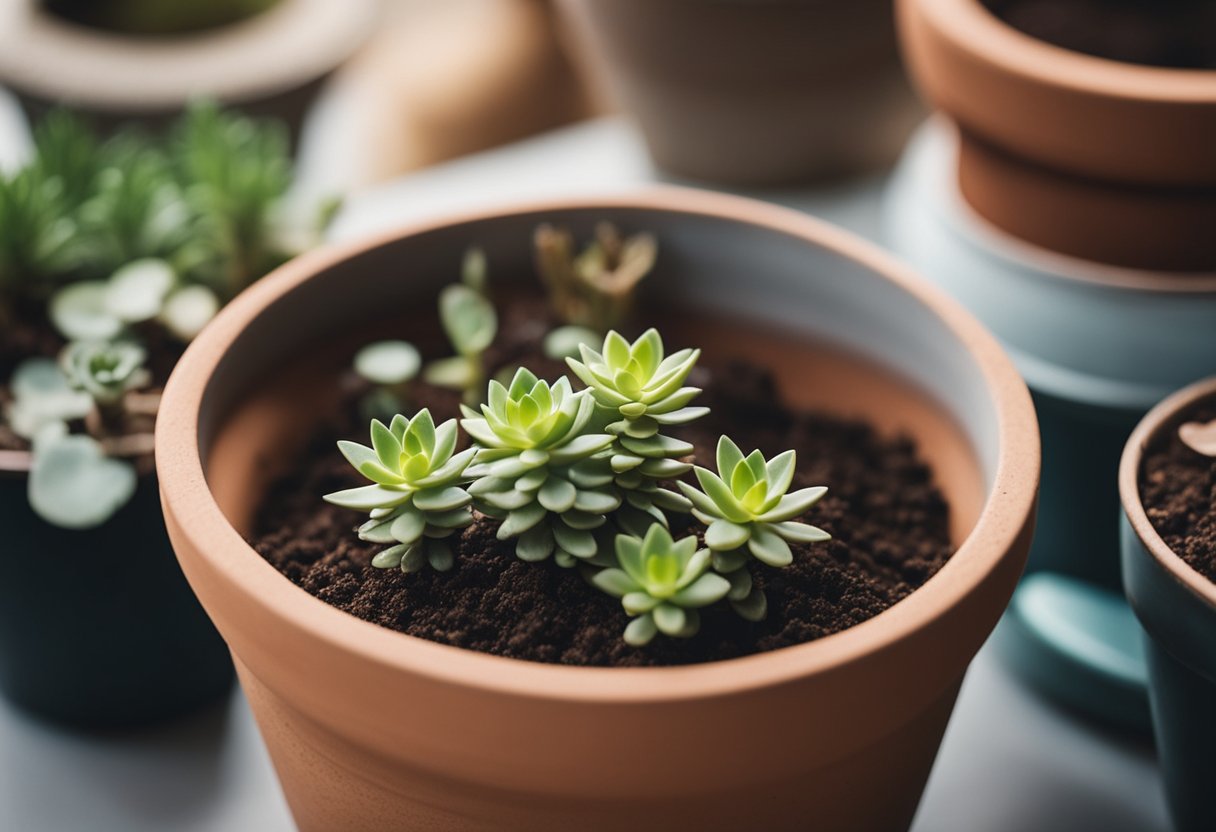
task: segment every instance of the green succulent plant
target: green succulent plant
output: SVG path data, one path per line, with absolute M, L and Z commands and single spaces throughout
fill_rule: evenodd
M 552 386 L 521 367 L 507 388 L 495 380 L 489 383 L 488 402 L 477 411 L 465 406 L 461 425 L 477 445 L 476 456 L 468 474 L 475 479 L 469 489 L 480 511 L 503 520 L 496 535 L 502 540 L 517 538 L 516 553 L 522 560 L 539 561 L 554 555 L 559 564 L 567 566 L 596 557 L 600 548 L 593 530 L 605 525 L 607 515 L 620 507 L 620 498 L 612 484 L 613 475 L 602 452 L 612 444 L 612 435 L 589 432 L 595 402 L 585 390 L 575 394 L 565 376 Z
M 663 427 L 690 422 L 708 413 L 708 408 L 687 406 L 702 391 L 684 384 L 700 355 L 699 350 L 685 349 L 666 357 L 661 335 L 652 327 L 631 344 L 618 333 L 610 330 L 600 351 L 581 345 L 581 360 L 567 358 L 567 365 L 588 387 L 607 419 L 606 430 L 615 437 L 612 448 L 611 465 L 630 509 L 617 518 L 621 526 L 635 534 L 644 534 L 645 527 L 652 521 L 667 522 L 662 509 L 687 512 L 692 504 L 678 493 L 661 487 L 658 482 L 677 478 L 693 468 L 685 459 L 694 451 L 691 444 L 660 432 Z
M 486 281 L 486 265 L 484 255 L 476 248 L 466 254 L 463 270 L 463 282 L 445 287 L 439 295 L 440 321 L 457 355 L 432 362 L 425 369 L 424 376 L 429 383 L 461 391 L 466 404 L 477 404 L 485 387 L 486 371 L 484 354 L 495 338 L 498 324 L 495 309 L 484 293 Z
M 391 545 L 373 558 L 372 565 L 379 568 L 398 568 L 411 573 L 428 565 L 442 572 L 452 568 L 454 556 L 446 538 L 472 522 L 471 497 L 466 488 L 466 471 L 476 452 L 473 448 L 456 454 L 457 422 L 453 419 L 436 426 L 428 409 L 422 409 L 411 420 L 397 414 L 388 426 L 378 420 L 371 421 L 371 448 L 348 440 L 337 443 L 346 459 L 373 484 L 328 494 L 323 499 L 338 506 L 370 512 L 370 519 L 359 528 L 359 537 L 366 541 Z
M 760 590 L 752 586 L 751 576 L 745 567 L 750 555 L 765 565 L 781 568 L 789 565 L 794 557 L 789 542 L 811 543 L 829 540 L 831 535 L 817 527 L 793 520 L 814 506 L 827 492 L 827 487 L 818 486 L 787 493 L 795 473 L 796 455 L 791 449 L 767 461 L 758 449 L 745 456 L 736 444 L 726 436 L 721 436 L 717 447 L 716 460 L 718 474 L 699 466 L 694 469 L 701 490 L 681 481 L 678 485 L 692 503 L 694 516 L 707 525 L 704 542 L 712 550 L 715 570 L 728 576 L 732 584 L 730 599 L 738 612 L 746 618 L 757 620 L 764 617 L 767 602 Z
M 117 405 L 127 392 L 147 385 L 152 377 L 144 365 L 147 358 L 146 349 L 131 341 L 76 341 L 68 344 L 62 352 L 60 361 L 63 372 L 69 383 L 74 389 L 87 393 L 102 408 Z
M 591 582 L 607 593 L 621 598 L 625 611 L 634 618 L 624 632 L 625 641 L 634 646 L 642 646 L 650 642 L 658 632 L 675 637 L 690 637 L 699 630 L 700 618 L 697 609 L 714 603 L 727 596 L 731 586 L 726 579 L 710 571 L 711 555 L 709 549 L 698 549 L 696 537 L 689 536 L 675 542 L 666 527 L 656 523 L 650 527 L 644 538 L 628 535 L 617 535 L 615 547 L 619 567 L 600 570 L 591 577 Z

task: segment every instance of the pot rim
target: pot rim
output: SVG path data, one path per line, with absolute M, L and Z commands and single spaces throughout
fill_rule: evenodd
M 63 20 L 42 8 L 38 0 L 18 0 L 0 5 L 0 78 L 18 91 L 58 101 L 86 102 L 101 108 L 139 112 L 180 107 L 192 97 L 202 95 L 231 103 L 265 96 L 306 84 L 331 72 L 359 48 L 374 29 L 378 16 L 377 0 L 283 0 L 253 17 L 211 30 L 183 36 L 136 36 L 90 29 Z
M 544 700 L 621 703 L 704 699 L 784 684 L 890 648 L 945 614 L 1002 565 L 1033 518 L 1040 469 L 1038 426 L 1027 387 L 993 336 L 964 308 L 877 247 L 831 225 L 792 210 L 741 197 L 659 185 L 630 192 L 530 200 L 504 208 L 475 209 L 409 223 L 395 230 L 314 251 L 282 266 L 231 302 L 189 347 L 169 380 L 158 419 L 156 456 L 163 503 L 172 529 L 232 588 L 292 628 L 386 669 L 460 687 Z M 209 491 L 198 446 L 199 413 L 211 375 L 236 338 L 261 311 L 317 273 L 365 251 L 411 235 L 455 224 L 526 214 L 606 208 L 633 209 L 695 215 L 775 230 L 861 263 L 879 273 L 928 307 L 969 353 L 981 373 L 998 418 L 998 458 L 989 496 L 973 529 L 941 571 L 915 592 L 869 621 L 816 641 L 741 658 L 677 667 L 631 668 L 572 667 L 517 660 L 432 642 L 384 628 L 342 612 L 291 583 L 256 553 L 227 521 Z
M 1216 104 L 1216 71 L 1174 68 L 1135 64 L 1090 55 L 1054 45 L 1022 32 L 1001 20 L 978 0 L 914 0 L 922 13 L 955 48 L 967 54 L 972 61 L 993 66 L 1005 73 L 1036 85 L 1061 88 L 1114 100 L 1187 104 Z
M 1148 412 L 1134 430 L 1124 448 L 1119 467 L 1119 491 L 1124 512 L 1129 523 L 1146 550 L 1176 581 L 1209 606 L 1216 610 L 1216 585 L 1195 569 L 1169 547 L 1151 523 L 1144 508 L 1139 492 L 1140 470 L 1144 452 L 1158 437 L 1179 412 L 1206 398 L 1216 396 L 1216 375 L 1196 382 L 1170 395 Z

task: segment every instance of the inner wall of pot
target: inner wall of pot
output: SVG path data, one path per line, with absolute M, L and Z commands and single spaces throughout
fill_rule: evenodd
M 886 433 L 907 433 L 917 441 L 951 507 L 952 537 L 957 545 L 971 532 L 991 488 L 998 460 L 997 414 L 980 370 L 956 336 L 921 301 L 866 266 L 794 236 L 725 219 L 669 211 L 613 208 L 521 214 L 444 227 L 373 247 L 322 272 L 282 296 L 245 329 L 221 361 L 208 386 L 201 409 L 199 442 L 211 490 L 228 521 L 247 536 L 268 483 L 287 466 L 335 401 L 336 379 L 359 344 L 391 334 L 408 339 L 410 333 L 385 327 L 386 317 L 433 309 L 435 291 L 457 276 L 462 252 L 473 243 L 486 249 L 493 281 L 533 275 L 531 233 L 540 221 L 568 226 L 580 238 L 590 235 L 595 223 L 606 218 L 626 230 L 651 230 L 660 239 L 660 257 L 638 310 L 673 342 L 701 345 L 708 358 L 748 357 L 773 369 L 783 395 L 796 406 L 868 420 Z

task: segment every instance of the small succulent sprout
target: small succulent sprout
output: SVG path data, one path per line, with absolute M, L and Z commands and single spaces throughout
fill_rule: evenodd
M 625 238 L 611 223 L 600 223 L 596 228 L 596 240 L 581 253 L 576 254 L 571 233 L 544 224 L 535 231 L 534 244 L 538 271 L 549 292 L 551 304 L 564 323 L 588 327 L 601 333 L 620 325 L 630 314 L 638 285 L 653 268 L 657 255 L 657 243 L 652 234 L 638 234 Z
M 477 411 L 465 406 L 462 426 L 477 445 L 475 464 L 467 473 L 476 479 L 469 488 L 482 512 L 503 519 L 496 536 L 502 540 L 517 538 L 516 553 L 522 560 L 537 561 L 553 556 L 564 567 L 595 558 L 600 550 L 593 530 L 606 523 L 606 515 L 620 507 L 620 499 L 613 485 L 613 475 L 602 452 L 612 444 L 612 435 L 587 432 L 595 409 L 594 401 L 586 391 L 575 393 L 565 376 L 551 386 L 522 367 L 507 388 L 495 380 L 489 383 L 488 402 Z
M 463 284 L 483 295 L 487 294 L 488 284 L 488 261 L 483 249 L 476 247 L 471 247 L 466 252 L 462 264 L 461 278 Z
M 694 516 L 707 525 L 704 542 L 713 551 L 714 568 L 728 577 L 732 584 L 730 599 L 739 615 L 757 621 L 765 616 L 767 604 L 760 589 L 753 587 L 746 565 L 750 555 L 765 565 L 780 568 L 790 565 L 793 557 L 789 543 L 812 543 L 829 540 L 831 535 L 817 527 L 793 520 L 816 504 L 828 490 L 819 486 L 787 493 L 795 472 L 796 453 L 790 449 L 766 461 L 758 449 L 745 457 L 736 444 L 726 436 L 721 436 L 717 448 L 717 474 L 703 467 L 694 468 L 701 490 L 683 482 L 678 485 L 692 503 Z
M 675 637 L 690 637 L 698 631 L 700 624 L 698 609 L 725 598 L 731 587 L 727 579 L 710 571 L 711 555 L 709 549 L 698 549 L 697 539 L 691 535 L 675 542 L 669 531 L 661 524 L 653 524 L 642 539 L 628 534 L 616 537 L 615 547 L 619 568 L 600 569 L 590 580 L 603 591 L 621 598 L 625 612 L 634 617 L 623 633 L 625 641 L 633 646 L 645 646 L 659 632 Z
M 188 342 L 194 339 L 207 323 L 211 321 L 219 311 L 220 303 L 218 296 L 209 287 L 196 284 L 178 287 L 166 297 L 158 319 L 170 334 L 182 341 Z
M 481 292 L 464 284 L 452 284 L 441 291 L 439 301 L 441 323 L 457 355 L 435 361 L 428 365 L 424 374 L 427 381 L 433 384 L 462 391 L 466 405 L 477 403 L 486 378 L 483 354 L 493 341 L 497 333 L 497 316 L 491 303 Z
M 379 420 L 371 421 L 371 448 L 349 440 L 337 443 L 346 459 L 373 484 L 328 494 L 323 499 L 335 505 L 370 512 L 370 519 L 358 529 L 361 540 L 390 545 L 373 558 L 372 565 L 379 568 L 399 568 L 405 572 L 418 571 L 426 565 L 443 572 L 453 567 L 454 557 L 447 538 L 473 522 L 465 473 L 476 452 L 472 448 L 456 454 L 457 422 L 453 419 L 436 426 L 428 409 L 423 409 L 411 419 L 397 414 L 387 426 Z
M 361 408 L 365 415 L 389 419 L 408 405 L 410 398 L 410 383 L 418 375 L 422 361 L 418 351 L 411 343 L 401 340 L 385 340 L 366 345 L 354 357 L 354 370 L 361 377 L 372 384 L 373 388 L 362 399 Z
M 6 416 L 11 427 L 19 436 L 32 441 L 48 425 L 56 424 L 63 426 L 68 422 L 84 418 L 93 409 L 93 398 L 88 394 L 74 389 L 55 360 L 43 357 L 26 359 L 18 366 L 9 382 L 9 390 L 13 400 L 7 406 Z
M 144 365 L 147 355 L 143 347 L 131 341 L 73 341 L 65 347 L 59 359 L 64 374 L 73 388 L 87 393 L 99 406 L 106 407 L 118 404 L 127 392 L 147 385 L 152 377 Z

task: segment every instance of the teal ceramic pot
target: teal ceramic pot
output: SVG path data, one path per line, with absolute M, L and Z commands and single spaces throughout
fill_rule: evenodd
M 233 670 L 228 650 L 190 590 L 171 549 L 160 508 L 156 479 L 143 477 L 132 500 L 103 525 L 91 530 L 67 530 L 47 524 L 30 509 L 26 492 L 27 476 L 16 459 L 25 455 L 0 452 L 0 693 L 26 712 L 63 725 L 93 730 L 139 727 L 176 718 L 219 701 L 232 689 Z
M 1172 551 L 1152 527 L 1140 499 L 1139 478 L 1143 453 L 1177 429 L 1179 414 L 1201 399 L 1216 397 L 1216 378 L 1210 378 L 1172 395 L 1149 413 L 1132 434 L 1123 455 L 1118 480 L 1123 506 L 1121 522 L 1123 577 L 1127 597 L 1144 629 L 1149 672 L 1152 718 L 1169 807 L 1179 832 L 1206 832 L 1216 828 L 1216 805 L 1211 788 L 1216 781 L 1216 586 Z
M 1117 535 L 1111 521 L 1117 510 L 1116 471 L 1125 440 L 1139 419 L 1168 393 L 1211 372 L 1216 361 L 1216 274 L 1150 272 L 1097 264 L 1042 249 L 1015 238 L 985 221 L 964 201 L 958 186 L 957 131 L 942 117 L 923 126 L 909 146 L 892 181 L 885 207 L 890 247 L 974 312 L 1002 341 L 1032 390 L 1040 422 L 1044 459 L 1039 521 L 1027 571 L 1035 573 L 1037 598 L 1028 598 L 1020 588 L 997 640 L 1004 655 L 1023 677 L 1052 697 L 1077 710 L 1126 726 L 1147 728 L 1148 716 L 1142 669 L 1129 675 L 1128 664 L 1142 661 L 1132 616 L 1122 600 Z

